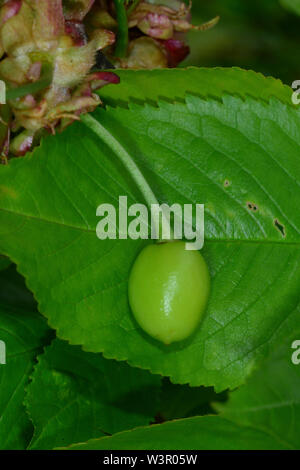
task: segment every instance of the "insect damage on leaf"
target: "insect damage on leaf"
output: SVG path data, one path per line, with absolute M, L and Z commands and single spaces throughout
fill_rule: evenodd
M 256 204 L 252 202 L 247 202 L 247 205 L 248 209 L 254 212 L 257 212 L 258 211 L 258 207 L 257 204 Z
M 275 228 L 279 231 L 283 238 L 287 237 L 286 236 L 285 226 L 279 222 L 278 218 L 274 219 L 274 224 Z

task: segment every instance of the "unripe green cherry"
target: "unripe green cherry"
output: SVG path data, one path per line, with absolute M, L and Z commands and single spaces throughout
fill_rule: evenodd
M 195 331 L 204 313 L 210 290 L 210 277 L 207 265 L 199 251 L 190 251 L 185 249 L 185 241 L 174 241 L 165 243 L 146 246 L 141 252 L 134 263 L 129 280 L 129 301 L 134 317 L 142 329 L 154 338 L 166 344 L 186 339 Z

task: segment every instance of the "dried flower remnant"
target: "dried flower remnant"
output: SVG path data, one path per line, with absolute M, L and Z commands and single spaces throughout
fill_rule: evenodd
M 95 91 L 108 84 L 116 84 L 120 81 L 116 73 L 99 71 L 99 56 L 103 58 L 101 68 L 114 66 L 123 68 L 148 69 L 170 67 L 175 67 L 189 54 L 189 48 L 185 43 L 185 33 L 191 29 L 204 30 L 216 24 L 217 18 L 203 25 L 193 26 L 190 22 L 190 7 L 178 0 L 128 0 L 69 0 L 0 0 L 0 79 L 6 83 L 7 93 L 7 104 L 0 107 L 0 150 L 1 162 L 6 163 L 9 155 L 22 156 L 40 141 L 41 137 L 46 133 L 54 133 L 61 130 L 79 118 L 81 114 L 92 111 L 101 103 L 101 99 Z M 121 29 L 118 21 L 121 17 L 125 20 Z M 122 48 L 123 54 L 118 58 L 118 53 Z M 119 39 L 124 43 L 121 49 Z M 117 10 L 122 8 L 122 16 Z
M 88 18 L 89 29 L 104 27 L 110 29 L 119 35 L 119 30 L 116 10 L 125 8 L 127 13 L 127 28 L 125 33 L 123 24 L 121 35 L 118 40 L 123 41 L 124 47 L 119 48 L 114 46 L 108 49 L 109 59 L 117 67 L 124 68 L 147 69 L 171 67 L 175 67 L 186 58 L 190 50 L 185 37 L 187 32 L 191 30 L 204 31 L 214 26 L 218 22 L 219 16 L 197 27 L 191 24 L 191 6 L 179 0 L 128 0 L 123 4 L 118 0 L 102 1 L 95 4 Z
M 62 0 L 16 0 L 5 2 L 0 11 L 0 42 L 1 46 L 0 79 L 5 81 L 8 92 L 8 104 L 0 107 L 1 119 L 0 141 L 2 161 L 10 152 L 18 156 L 23 156 L 46 131 L 55 132 L 79 118 L 80 114 L 94 110 L 100 104 L 100 98 L 94 91 L 109 83 L 117 83 L 119 79 L 114 73 L 99 74 L 91 73 L 97 52 L 115 43 L 115 33 L 105 29 L 94 30 L 88 37 L 82 22 L 95 1 L 66 2 L 71 6 L 67 8 Z M 9 143 L 10 135 L 14 136 Z
M 170 39 L 174 37 L 174 33 L 178 32 L 185 33 L 193 29 L 202 31 L 213 27 L 217 22 L 219 18 L 217 17 L 207 23 L 197 26 L 190 24 L 191 1 L 189 6 L 180 1 L 171 0 L 163 5 L 159 2 L 152 3 L 145 1 L 140 2 L 129 18 L 129 28 L 136 26 L 145 34 L 151 37 L 159 39 Z
M 188 31 L 193 30 L 204 31 L 215 26 L 219 19 L 219 16 L 208 22 L 198 26 L 192 25 L 190 21 L 191 17 L 191 2 L 189 6 L 178 0 L 161 0 L 159 1 L 140 1 L 129 17 L 129 29 L 136 28 L 147 37 L 151 38 L 152 48 L 154 43 L 161 51 L 161 62 L 160 66 L 164 67 L 166 61 L 168 67 L 175 67 L 186 58 L 189 53 L 189 48 L 185 41 L 185 35 Z M 135 48 L 129 47 L 129 51 L 128 64 L 130 64 L 132 52 Z M 140 67 L 143 67 L 143 57 L 140 53 Z M 136 68 L 139 64 L 135 51 L 135 56 Z M 120 65 L 126 67 L 126 61 L 122 60 Z M 150 48 L 150 40 L 147 47 Z M 134 39 L 135 42 L 140 39 Z

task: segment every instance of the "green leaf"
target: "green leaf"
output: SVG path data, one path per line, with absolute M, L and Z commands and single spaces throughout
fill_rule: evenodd
M 0 271 L 0 340 L 6 344 L 6 364 L 0 364 L 0 381 L 1 385 L 0 402 L 0 449 L 25 449 L 31 439 L 33 428 L 23 405 L 25 389 L 32 371 L 36 355 L 39 351 L 48 334 L 48 330 L 44 319 L 38 313 L 29 311 L 25 307 L 19 308 L 19 301 L 15 302 L 12 296 L 10 302 L 7 293 L 10 289 L 10 279 L 7 283 L 7 277 L 11 278 L 6 271 Z M 15 295 L 23 299 L 26 295 L 19 281 L 15 275 L 16 282 L 14 289 Z M 4 293 L 7 307 L 3 306 L 4 297 Z
M 202 97 L 211 97 L 217 99 L 221 99 L 224 94 L 234 94 L 244 99 L 250 96 L 254 98 L 263 100 L 268 102 L 270 98 L 275 96 L 281 101 L 287 104 L 292 104 L 292 96 L 293 90 L 287 86 L 283 86 L 280 80 L 269 77 L 265 77 L 261 74 L 251 71 L 242 70 L 236 67 L 230 68 L 203 68 L 189 67 L 185 69 L 174 69 L 152 70 L 151 72 L 144 70 L 116 70 L 115 72 L 120 76 L 121 82 L 118 86 L 102 88 L 99 93 L 105 104 L 117 106 L 122 102 L 126 103 L 131 100 L 156 102 L 161 97 L 173 100 L 175 99 L 182 100 L 186 93 L 195 94 Z
M 59 340 L 55 340 L 38 359 L 38 364 L 35 368 L 28 391 L 26 401 L 27 409 L 35 427 L 35 431 L 30 447 L 32 449 L 50 449 L 54 447 L 63 446 L 76 442 L 81 442 L 91 438 L 113 433 L 148 423 L 153 419 L 158 407 L 158 397 L 160 390 L 160 378 L 143 371 L 131 368 L 125 364 L 107 360 L 100 355 L 84 352 L 79 347 L 71 346 Z
M 285 446 L 267 433 L 261 431 L 251 427 L 242 427 L 223 418 L 218 416 L 204 416 L 172 421 L 159 425 L 141 428 L 116 434 L 114 436 L 91 440 L 86 443 L 76 444 L 67 448 L 67 450 L 170 450 L 275 450 L 285 449 Z
M 271 435 L 283 444 L 286 448 L 295 449 L 300 449 L 299 423 L 300 419 L 300 366 L 293 364 L 292 359 L 293 350 L 291 346 L 294 341 L 300 339 L 300 330 L 299 325 L 296 329 L 292 330 L 285 340 L 279 343 L 270 357 L 249 379 L 245 385 L 232 393 L 229 402 L 225 404 L 215 404 L 215 408 L 222 412 L 223 416 L 243 426 L 252 426 Z M 298 309 L 298 319 L 300 314 L 300 309 Z
M 258 363 L 268 355 L 270 346 L 283 338 L 298 322 L 300 267 L 300 204 L 299 161 L 300 115 L 298 110 L 273 99 L 267 104 L 250 99 L 243 101 L 236 97 L 224 96 L 223 102 L 188 96 L 185 103 L 172 104 L 161 101 L 159 107 L 133 105 L 128 109 L 119 108 L 98 111 L 95 115 L 108 130 L 125 146 L 149 181 L 160 202 L 179 203 L 206 203 L 206 242 L 203 254 L 209 265 L 213 280 L 211 297 L 205 318 L 195 335 L 184 343 L 164 346 L 147 337 L 136 325 L 130 313 L 127 298 L 127 279 L 133 262 L 144 242 L 129 240 L 113 240 L 99 241 L 96 237 L 96 209 L 100 203 L 118 204 L 118 195 L 128 195 L 128 204 L 143 200 L 133 182 L 106 146 L 102 146 L 97 137 L 79 122 L 60 135 L 45 140 L 40 148 L 26 158 L 15 160 L 1 170 L 0 250 L 16 262 L 39 302 L 39 307 L 61 338 L 92 352 L 103 352 L 105 357 L 126 360 L 132 365 L 171 377 L 172 382 L 214 386 L 219 391 L 240 385 Z
M 300 0 L 280 0 L 280 2 L 282 5 L 282 6 L 291 11 L 299 15 L 300 15 Z
M 211 416 L 197 417 L 179 420 L 156 426 L 141 428 L 117 434 L 111 437 L 91 440 L 86 443 L 70 446 L 70 449 L 103 449 L 107 450 L 122 449 L 195 449 L 199 450 L 224 449 L 228 450 L 235 449 L 300 449 L 300 438 L 298 428 L 300 413 L 300 366 L 293 365 L 291 358 L 293 350 L 291 346 L 295 339 L 299 339 L 300 335 L 299 325 L 293 332 L 291 329 L 285 340 L 275 345 L 270 352 L 270 356 L 248 380 L 246 384 L 232 393 L 229 402 L 222 404 L 218 403 L 214 406 L 223 414 L 215 417 Z

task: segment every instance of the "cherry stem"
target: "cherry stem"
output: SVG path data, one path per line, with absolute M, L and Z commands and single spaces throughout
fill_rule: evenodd
M 118 27 L 117 44 L 116 42 L 115 56 L 121 58 L 126 56 L 128 47 L 128 25 L 127 12 L 125 7 L 124 0 L 114 0 L 117 16 Z
M 111 133 L 99 122 L 89 114 L 81 115 L 81 122 L 83 123 L 91 130 L 113 151 L 122 162 L 132 177 L 145 199 L 150 209 L 152 205 L 159 205 L 159 204 L 155 195 L 147 181 L 133 159 L 127 151 Z M 162 211 L 162 217 L 159 217 L 158 225 L 155 228 L 159 238 L 159 242 L 165 241 L 162 238 L 162 222 L 164 219 L 164 224 L 168 224 L 170 232 L 171 239 L 173 239 L 173 234 L 170 226 L 170 222 L 166 219 L 164 214 Z

